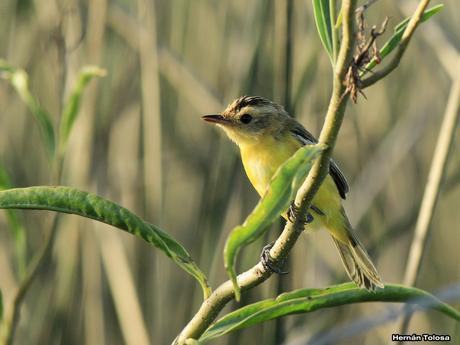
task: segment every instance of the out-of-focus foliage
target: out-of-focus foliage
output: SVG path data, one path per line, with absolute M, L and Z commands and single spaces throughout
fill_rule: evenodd
M 226 104 L 241 94 L 261 95 L 284 103 L 286 10 L 285 1 L 262 0 L 76 1 L 0 1 L 0 58 L 28 72 L 30 91 L 56 124 L 83 65 L 94 64 L 107 70 L 106 77 L 88 85 L 68 143 L 63 175 L 64 184 L 103 195 L 165 229 L 187 248 L 214 286 L 227 278 L 222 259 L 224 241 L 230 230 L 243 221 L 259 200 L 246 178 L 234 147 L 214 129 L 201 123 L 200 115 L 220 112 Z M 367 99 L 349 106 L 334 155 L 352 186 L 344 207 L 386 282 L 401 282 L 408 248 L 450 83 L 450 70 L 460 46 L 460 24 L 455 15 L 460 11 L 459 1 L 445 0 L 443 10 L 419 28 L 397 72 L 366 92 Z M 165 257 L 140 240 L 97 223 L 70 216 L 64 218 L 49 262 L 28 291 L 16 336 L 16 344 L 52 344 L 66 340 L 66 344 L 168 344 L 195 312 L 202 293 L 198 285 Z M 318 134 L 328 101 L 331 75 L 330 61 L 319 40 L 310 1 L 293 0 L 291 70 L 292 112 L 312 133 Z M 41 131 L 11 84 L 0 79 L 0 159 L 15 187 L 49 184 L 51 174 L 46 151 L 41 149 Z M 444 187 L 435 214 L 431 241 L 425 256 L 417 286 L 433 293 L 459 279 L 458 261 L 460 188 L 459 155 L 452 154 Z M 288 289 L 319 288 L 348 280 L 332 243 L 323 231 L 303 236 L 291 253 L 290 274 L 282 278 Z M 379 302 L 334 308 L 307 315 L 292 315 L 282 319 L 287 344 L 301 343 L 361 317 L 382 312 Z M 0 288 L 7 306 L 16 287 L 14 239 L 5 212 L 0 213 Z M 390 16 L 387 33 L 377 41 L 380 48 L 392 34 L 392 28 L 414 10 L 414 2 L 377 1 L 365 14 L 369 27 Z M 20 212 L 17 217 L 27 230 L 27 257 L 37 253 L 52 217 L 35 211 Z M 275 344 L 275 324 L 271 321 L 215 340 L 215 344 Z M 447 333 L 460 338 L 454 322 L 430 312 L 415 315 L 409 332 Z M 388 323 L 342 343 L 386 344 L 399 323 Z M 261 247 L 277 235 L 277 228 L 242 252 L 236 271 L 252 266 L 258 259 Z M 243 304 L 277 296 L 276 278 L 242 296 Z M 159 49 L 145 51 L 140 59 L 139 41 Z M 159 125 L 154 128 L 144 127 L 153 117 Z M 160 101 L 150 104 L 156 89 Z M 153 181 L 162 180 L 161 189 Z
M 2 320 L 3 316 L 3 296 L 1 290 L 0 291 L 0 321 Z
M 11 232 L 14 239 L 15 244 L 15 248 L 14 250 L 16 258 L 16 264 L 18 268 L 18 276 L 23 277 L 26 267 L 26 235 L 25 230 L 19 219 L 16 210 L 5 210 L 8 227 Z M 5 189 L 12 188 L 11 182 L 7 172 L 5 168 L 0 161 L 0 191 Z
M 2 60 L 0 60 L 0 71 L 4 76 L 4 78 L 8 80 L 15 89 L 20 97 L 27 106 L 39 125 L 47 151 L 50 157 L 54 156 L 55 144 L 55 136 L 53 126 L 49 115 L 40 105 L 37 99 L 31 94 L 29 86 L 29 78 L 26 72 L 22 69 L 20 69 L 10 66 Z
M 96 66 L 84 66 L 79 73 L 77 82 L 73 89 L 69 98 L 66 103 L 60 122 L 60 127 L 59 136 L 61 153 L 64 152 L 70 133 L 79 113 L 79 106 L 80 108 L 82 94 L 85 88 L 91 79 L 98 76 L 105 76 L 106 71 Z

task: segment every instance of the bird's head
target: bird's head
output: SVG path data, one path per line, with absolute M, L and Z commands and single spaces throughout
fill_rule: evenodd
M 239 145 L 256 143 L 268 135 L 276 137 L 283 132 L 290 117 L 281 105 L 264 98 L 256 96 L 243 96 L 231 102 L 223 112 L 219 114 L 202 116 L 202 119 L 208 122 L 216 124 L 224 130 L 230 139 Z

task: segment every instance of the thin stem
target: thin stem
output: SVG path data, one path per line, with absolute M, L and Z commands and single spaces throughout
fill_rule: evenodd
M 376 2 L 379 0 L 368 0 L 367 3 L 366 3 L 357 9 L 357 12 L 361 11 L 366 10 Z
M 323 180 L 327 176 L 330 157 L 343 119 L 346 104 L 348 100 L 343 81 L 351 60 L 354 36 L 353 31 L 353 17 L 357 0 L 344 0 L 342 4 L 343 22 L 343 38 L 337 61 L 333 82 L 333 91 L 322 131 L 318 141 L 326 148 L 315 162 L 307 178 L 297 194 L 295 201 L 299 208 L 299 213 L 294 223 L 288 222 L 283 231 L 272 247 L 270 254 L 275 264 L 279 262 L 288 255 L 304 228 L 303 220 L 306 216 L 307 210 L 316 192 L 319 188 Z M 204 301 L 197 313 L 174 341 L 175 344 L 184 344 L 188 338 L 197 339 L 201 336 L 208 326 L 212 323 L 223 308 L 234 296 L 232 281 L 226 281 L 215 290 L 208 299 Z M 243 292 L 262 283 L 270 277 L 271 273 L 266 271 L 260 262 L 237 277 L 238 284 Z
M 421 0 L 419 4 L 411 18 L 404 32 L 400 42 L 396 51 L 396 54 L 386 67 L 381 70 L 376 72 L 366 79 L 362 80 L 362 88 L 366 88 L 374 84 L 380 80 L 385 77 L 390 73 L 398 66 L 412 36 L 415 31 L 421 20 L 422 15 L 429 4 L 430 0 Z
M 60 217 L 58 213 L 53 219 L 53 224 L 45 239 L 41 248 L 32 260 L 25 275 L 18 288 L 13 299 L 12 305 L 11 305 L 2 321 L 0 329 L 0 345 L 8 345 L 12 344 L 16 327 L 20 316 L 20 309 L 25 296 L 31 284 L 35 278 L 39 269 L 52 249 L 56 233 L 58 228 Z
M 456 71 L 456 78 L 453 82 L 446 107 L 442 124 L 440 129 L 434 154 L 418 217 L 406 267 L 404 279 L 404 285 L 413 286 L 416 282 L 427 241 L 428 234 L 433 215 L 439 195 L 441 183 L 445 172 L 448 159 L 448 155 L 454 138 L 460 104 L 460 57 L 457 62 Z M 402 328 L 405 331 L 400 334 L 405 334 L 412 314 L 408 314 L 403 321 Z
M 331 25 L 332 45 L 332 55 L 333 63 L 335 64 L 337 57 L 339 47 L 338 36 L 337 28 L 335 27 L 336 19 L 336 0 L 329 0 L 329 9 L 330 13 L 329 13 Z

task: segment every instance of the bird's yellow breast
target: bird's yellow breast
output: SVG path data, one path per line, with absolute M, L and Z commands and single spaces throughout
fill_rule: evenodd
M 267 137 L 250 144 L 241 145 L 240 147 L 243 166 L 250 181 L 261 197 L 263 195 L 278 167 L 294 154 L 301 146 L 301 145 L 294 140 L 283 140 L 281 141 L 271 136 L 267 136 Z

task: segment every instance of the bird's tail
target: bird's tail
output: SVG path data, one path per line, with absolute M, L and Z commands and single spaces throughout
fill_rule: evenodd
M 351 231 L 347 231 L 348 241 L 345 243 L 337 239 L 332 236 L 346 270 L 349 276 L 359 287 L 364 288 L 370 291 L 375 291 L 377 287 L 383 288 L 384 286 L 379 274 L 376 269 L 364 247 L 357 238 Z

